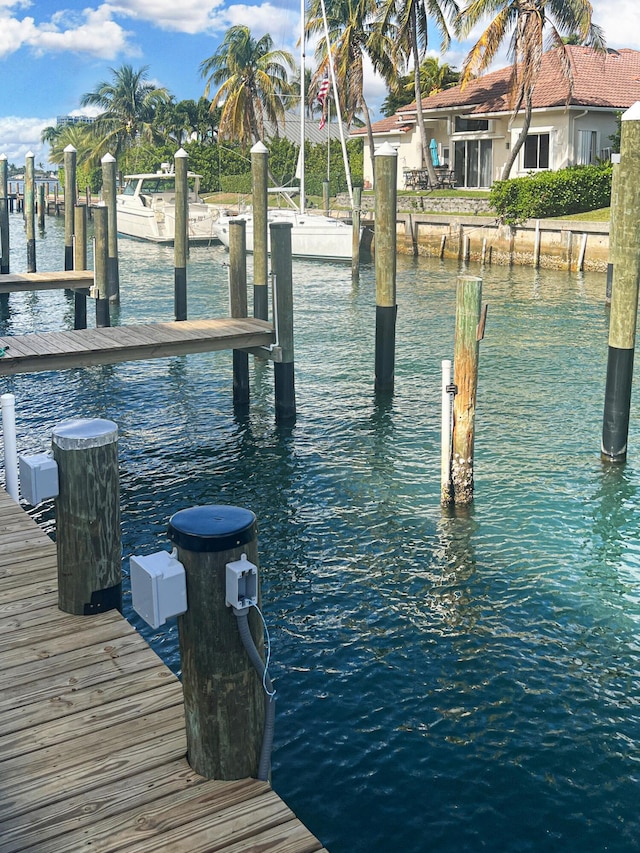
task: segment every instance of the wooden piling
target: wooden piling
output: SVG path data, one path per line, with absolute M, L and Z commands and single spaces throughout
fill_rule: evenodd
M 176 182 L 175 187 L 175 221 L 174 244 L 174 309 L 176 321 L 183 321 L 187 319 L 187 266 L 188 244 L 188 154 L 181 147 L 174 156 Z
M 441 505 L 446 507 L 451 505 L 454 499 L 452 479 L 451 457 L 452 415 L 452 393 L 451 372 L 452 364 L 450 360 L 443 360 L 441 365 L 442 375 L 441 398 Z
M 281 423 L 294 422 L 296 415 L 294 360 L 293 307 L 292 263 L 291 250 L 291 223 L 285 222 L 270 223 L 271 258 L 274 290 L 274 317 L 276 328 L 276 339 L 281 350 L 280 360 L 274 362 L 275 408 L 276 422 Z
M 394 392 L 396 319 L 397 314 L 396 295 L 396 242 L 397 164 L 397 152 L 388 142 L 376 149 L 374 160 L 375 168 L 375 262 L 376 286 L 375 390 L 379 392 Z
M 38 200 L 37 204 L 38 222 L 39 231 L 44 231 L 45 225 L 45 213 L 46 209 L 45 192 L 45 185 L 41 182 L 38 186 Z
M 74 209 L 74 270 L 87 270 L 87 206 L 76 205 Z M 84 291 L 74 290 L 74 329 L 87 329 L 87 296 Z
M 638 302 L 638 284 L 640 277 L 640 244 L 637 238 L 640 204 L 640 101 L 636 103 L 621 116 L 621 147 L 616 208 L 611 210 L 611 220 L 617 221 L 615 244 L 615 262 L 610 315 L 608 357 L 601 450 L 601 457 L 604 462 L 617 463 L 626 462 Z
M 361 225 L 361 205 L 362 187 L 357 185 L 353 187 L 352 235 L 352 282 L 355 283 L 359 281 L 360 256 Z
M 24 183 L 25 215 L 27 259 L 27 272 L 37 272 L 36 261 L 35 217 L 35 179 L 34 156 L 33 152 L 28 152 L 25 157 L 25 179 Z
M 8 173 L 8 164 L 6 155 L 2 154 L 0 157 L 0 274 L 9 274 L 10 270 L 9 208 L 8 201 L 8 185 L 7 181 Z M 6 296 L 8 299 L 8 295 L 4 294 L 0 296 L 0 302 Z
M 535 230 L 534 235 L 534 239 L 533 262 L 534 269 L 538 269 L 540 262 L 540 245 L 541 241 L 540 220 L 536 220 Z
M 59 608 L 68 614 L 87 615 L 122 607 L 120 509 L 117 441 L 118 429 L 114 422 L 101 419 L 78 419 L 63 422 L 52 430 L 53 455 L 58 467 L 59 493 L 55 503 L 58 568 Z
M 446 244 L 446 233 L 443 233 L 441 237 L 440 247 L 439 254 L 439 258 L 442 260 L 444 257 L 445 248 Z
M 234 219 L 229 221 L 229 285 L 231 318 L 246 318 L 248 313 L 246 262 L 246 222 L 242 219 Z M 246 407 L 249 403 L 249 381 L 248 352 L 233 349 L 233 401 L 235 407 Z
M 178 618 L 187 741 L 187 760 L 195 771 L 206 778 L 228 781 L 257 775 L 264 725 L 264 691 L 241 640 L 236 619 L 226 601 L 226 563 L 239 561 L 243 553 L 253 565 L 258 565 L 258 554 L 255 515 L 249 510 L 227 506 L 203 506 L 183 510 L 174 514 L 169 521 L 168 537 L 177 547 L 177 557 L 185 568 L 188 610 Z M 259 652 L 263 649 L 262 629 L 253 608 L 249 614 L 250 633 Z
M 619 220 L 613 217 L 614 210 L 619 210 L 619 196 L 620 184 L 619 177 L 620 153 L 612 155 L 612 174 L 611 197 L 609 228 L 609 255 L 608 259 L 605 298 L 605 304 L 610 304 L 612 295 L 612 290 L 616 259 L 616 249 L 618 237 L 618 228 Z
M 268 150 L 262 142 L 258 142 L 251 148 L 251 160 L 253 195 L 253 308 L 254 318 L 268 320 L 268 194 L 267 187 L 268 165 Z
M 117 223 L 116 188 L 116 159 L 108 152 L 101 160 L 102 170 L 102 198 L 107 208 L 108 213 L 107 217 L 108 227 L 107 284 L 107 294 L 111 303 L 119 303 L 120 299 L 119 286 L 119 275 Z M 86 209 L 90 214 L 90 191 L 87 197 Z
M 467 505 L 472 502 L 474 486 L 473 465 L 475 416 L 477 387 L 482 288 L 482 278 L 470 276 L 459 276 L 457 280 L 456 293 L 456 311 L 454 353 L 454 380 L 456 388 L 454 406 L 451 474 L 453 483 L 454 501 L 456 505 Z
M 94 287 L 96 318 L 96 327 L 110 327 L 110 318 L 107 276 L 108 242 L 108 214 L 106 206 L 99 206 L 94 209 L 94 232 L 95 236 L 94 253 L 95 282 Z
M 70 144 L 64 150 L 65 187 L 64 188 L 64 254 L 64 269 L 69 270 L 73 269 L 73 238 L 74 216 L 73 209 L 77 201 L 76 194 L 77 168 L 76 170 L 77 153 L 76 149 Z

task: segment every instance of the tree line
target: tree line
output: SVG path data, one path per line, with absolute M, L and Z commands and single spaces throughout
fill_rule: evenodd
M 463 8 L 456 0 L 324 0 L 309 0 L 306 18 L 306 36 L 323 36 L 325 25 L 321 9 L 324 4 L 330 49 L 324 37 L 317 40 L 314 71 L 309 76 L 305 103 L 301 105 L 300 70 L 289 52 L 275 49 L 270 34 L 255 38 L 247 26 L 233 26 L 228 30 L 214 53 L 199 65 L 205 88 L 199 100 L 176 101 L 167 89 L 150 84 L 147 66 L 135 70 L 130 64 L 111 70 L 111 77 L 83 96 L 80 104 L 100 111 L 94 121 L 46 128 L 42 139 L 50 144 L 52 162 L 62 164 L 64 148 L 71 143 L 78 153 L 79 176 L 90 182 L 104 153 L 113 153 L 122 171 L 140 171 L 148 164 L 157 167 L 170 148 L 189 145 L 189 154 L 208 161 L 208 189 L 213 189 L 215 163 L 219 177 L 244 162 L 250 145 L 260 139 L 274 144 L 290 110 L 302 108 L 310 112 L 327 107 L 317 97 L 332 65 L 341 99 L 340 114 L 347 125 L 366 124 L 369 154 L 373 157 L 374 145 L 369 108 L 364 97 L 364 71 L 366 59 L 386 82 L 388 93 L 384 106 L 388 114 L 414 100 L 424 167 L 433 170 L 421 98 L 459 81 L 463 86 L 488 68 L 505 41 L 512 64 L 511 101 L 514 115 L 523 110 L 524 124 L 501 177 L 507 178 L 528 132 L 532 113 L 533 94 L 545 47 L 557 49 L 569 87 L 572 81 L 566 43 L 581 43 L 601 51 L 605 49 L 602 31 L 593 21 L 590 0 L 469 0 Z M 429 56 L 431 31 L 438 33 L 438 47 L 445 52 L 453 37 L 464 38 L 478 26 L 485 26 L 459 71 Z

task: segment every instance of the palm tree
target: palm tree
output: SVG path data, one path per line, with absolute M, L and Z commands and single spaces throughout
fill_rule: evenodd
M 111 81 L 101 82 L 94 91 L 84 94 L 81 99 L 81 106 L 95 106 L 103 111 L 98 115 L 93 126 L 97 139 L 93 155 L 96 159 L 108 151 L 118 158 L 125 150 L 142 141 L 155 142 L 159 138 L 153 124 L 158 107 L 169 102 L 171 96 L 165 87 L 158 88 L 147 80 L 148 65 L 135 71 L 131 65 L 124 65 L 118 69 L 110 69 L 113 75 Z
M 454 19 L 460 13 L 456 0 L 384 0 L 382 11 L 382 23 L 385 30 L 395 20 L 398 31 L 396 41 L 395 54 L 397 65 L 412 63 L 413 69 L 417 121 L 420 135 L 422 162 L 428 171 L 431 182 L 435 185 L 437 181 L 429 146 L 422 107 L 422 90 L 420 70 L 422 57 L 424 57 L 428 48 L 428 24 L 431 19 L 440 35 L 441 50 L 446 50 L 450 43 L 449 21 Z
M 468 54 L 463 65 L 461 82 L 463 86 L 474 76 L 486 70 L 507 37 L 511 33 L 508 55 L 513 64 L 510 84 L 513 119 L 522 108 L 524 112 L 523 127 L 503 169 L 502 180 L 508 179 L 515 160 L 527 137 L 532 115 L 533 94 L 541 65 L 546 33 L 548 44 L 557 50 L 562 71 L 569 87 L 569 97 L 573 88 L 569 52 L 562 36 L 576 37 L 583 44 L 601 51 L 605 49 L 603 32 L 600 27 L 592 23 L 592 7 L 589 0 L 472 0 L 459 15 L 456 24 L 458 35 L 465 36 L 485 15 L 497 13 Z
M 436 93 L 455 85 L 459 82 L 460 74 L 456 69 L 446 63 L 442 63 L 435 57 L 427 57 L 421 64 L 420 71 L 421 91 L 428 96 Z M 394 115 L 400 108 L 409 104 L 415 100 L 414 89 L 414 75 L 410 74 L 397 78 L 394 85 L 389 91 L 381 106 L 381 112 L 387 117 Z
M 292 55 L 284 50 L 274 50 L 271 36 L 267 33 L 257 40 L 252 37 L 248 27 L 239 25 L 229 28 L 215 53 L 200 64 L 201 75 L 207 78 L 204 94 L 208 98 L 212 84 L 219 87 L 211 100 L 211 112 L 221 103 L 222 107 L 219 128 L 219 137 L 236 140 L 245 146 L 263 139 L 265 119 L 272 123 L 277 130 L 279 123 L 284 122 L 285 100 L 294 94 L 294 88 L 288 77 L 288 70 L 294 71 L 295 65 Z
M 373 163 L 374 144 L 369 110 L 363 92 L 364 72 L 363 61 L 365 56 L 369 57 L 375 70 L 388 80 L 393 78 L 396 69 L 392 61 L 393 45 L 390 31 L 384 32 L 377 22 L 378 6 L 376 0 L 324 0 L 329 40 L 337 87 L 342 98 L 341 111 L 348 125 L 352 124 L 358 113 L 362 113 L 366 124 L 370 154 Z M 309 91 L 315 94 L 322 80 L 329 75 L 329 55 L 326 42 L 321 0 L 311 0 L 305 33 L 311 35 L 322 34 L 316 49 L 318 67 L 313 77 Z

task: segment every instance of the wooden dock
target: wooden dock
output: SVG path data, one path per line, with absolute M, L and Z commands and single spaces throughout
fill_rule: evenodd
M 94 283 L 94 275 L 93 271 L 70 270 L 68 271 L 40 272 L 0 275 L 0 294 L 31 291 L 62 289 L 77 289 L 90 288 Z
M 187 762 L 181 683 L 117 611 L 90 616 L 71 616 L 58 611 L 56 549 L 54 543 L 8 495 L 0 488 L 0 663 L 4 688 L 0 696 L 0 848 L 3 853 L 83 853 L 214 853 L 270 853 L 327 853 L 321 845 L 265 782 L 249 779 L 227 782 L 206 780 L 193 772 Z
M 275 342 L 274 327 L 266 321 L 250 318 L 222 318 L 141 325 L 128 325 L 106 328 L 40 333 L 18 336 L 0 336 L 0 376 L 39 371 L 46 371 L 172 356 L 229 349 L 244 349 L 268 346 Z

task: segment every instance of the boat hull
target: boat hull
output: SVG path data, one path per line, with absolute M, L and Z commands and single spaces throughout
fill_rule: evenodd
M 292 256 L 298 258 L 315 259 L 350 262 L 353 251 L 353 238 L 352 225 L 344 221 L 325 216 L 284 211 L 279 211 L 268 214 L 268 223 L 287 222 L 292 224 L 291 236 Z M 217 225 L 217 237 L 228 249 L 229 243 L 229 223 L 232 217 L 219 217 Z M 236 219 L 244 219 L 246 224 L 246 245 L 248 253 L 253 251 L 253 218 L 251 214 L 244 215 L 240 214 Z M 270 252 L 270 234 L 268 234 L 268 249 Z
M 164 244 L 173 244 L 175 237 L 175 206 L 170 204 L 146 206 L 136 198 L 125 198 L 118 196 L 116 205 L 117 229 L 120 234 L 142 240 Z M 199 243 L 218 242 L 216 227 L 217 211 L 204 203 L 189 204 L 188 229 L 189 243 Z

